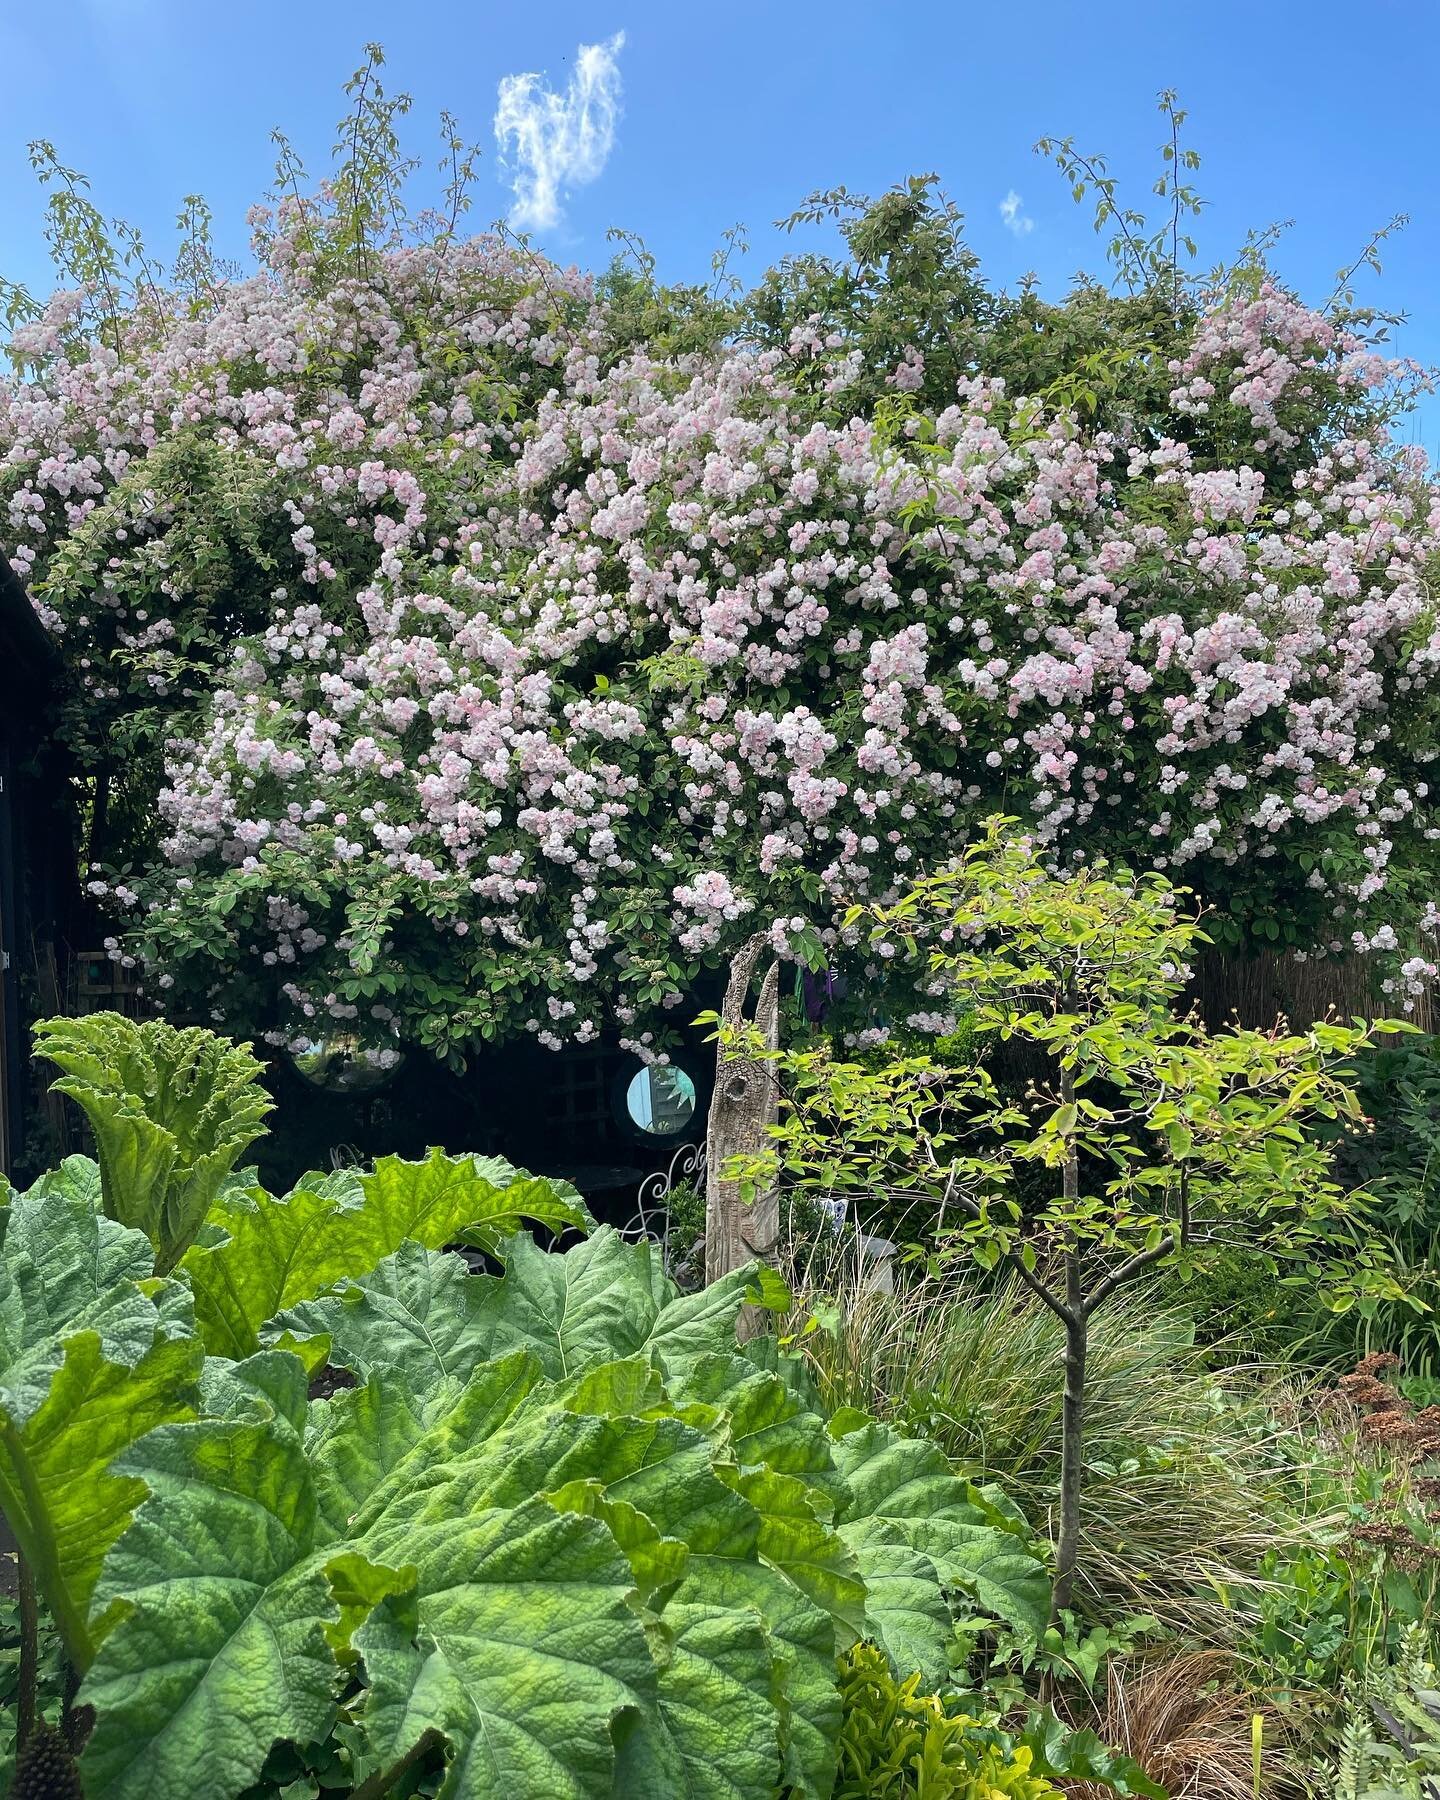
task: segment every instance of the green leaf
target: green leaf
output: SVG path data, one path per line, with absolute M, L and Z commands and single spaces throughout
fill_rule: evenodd
M 299 1439 L 289 1426 L 274 1418 L 213 1420 L 161 1427 L 119 1460 L 118 1473 L 142 1479 L 152 1494 L 107 1559 L 96 1600 L 119 1618 L 101 1645 L 81 1691 L 81 1702 L 95 1706 L 98 1721 L 82 1762 L 87 1789 L 113 1800 L 191 1800 L 195 1794 L 231 1796 L 255 1780 L 271 1743 L 284 1736 L 305 1744 L 327 1731 L 338 1666 L 325 1629 L 341 1617 L 322 1567 L 314 1558 L 315 1493 Z
M 885 1427 L 873 1424 L 843 1436 L 835 1444 L 835 1463 L 851 1489 L 852 1500 L 838 1520 L 839 1533 L 856 1552 L 862 1575 L 866 1575 L 877 1546 L 887 1551 L 900 1542 L 928 1557 L 945 1586 L 960 1589 L 971 1596 L 983 1613 L 1003 1619 L 1021 1632 L 1036 1638 L 1045 1626 L 1050 1611 L 1050 1585 L 1044 1562 L 993 1516 L 993 1506 L 952 1473 L 942 1452 L 926 1441 L 902 1437 Z
M 697 1800 L 768 1800 L 778 1790 L 782 1763 L 774 1649 L 759 1612 L 691 1603 L 671 1605 L 663 1617 L 669 1635 L 668 1656 L 659 1673 L 660 1714 L 683 1763 L 684 1786 L 675 1790 Z
M 473 1279 L 463 1257 L 431 1250 L 411 1240 L 380 1262 L 369 1274 L 343 1284 L 336 1293 L 281 1311 L 263 1330 L 267 1339 L 289 1331 L 299 1338 L 322 1333 L 330 1339 L 329 1361 L 364 1377 L 383 1368 L 394 1369 L 407 1389 L 422 1394 L 438 1382 L 466 1379 L 487 1356 L 494 1335 L 487 1303 L 488 1282 Z
M 441 1792 L 446 1800 L 476 1800 L 497 1795 L 578 1800 L 612 1792 L 616 1738 L 657 1706 L 657 1677 L 641 1622 L 630 1604 L 631 1567 L 603 1523 L 534 1501 L 517 1509 L 489 1509 L 462 1521 L 439 1521 L 409 1532 L 410 1555 L 421 1573 L 418 1603 L 385 1602 L 355 1635 L 370 1689 L 364 1712 L 366 1735 L 383 1762 L 393 1762 L 427 1730 L 439 1731 L 454 1752 Z
M 90 1158 L 82 1155 L 72 1155 L 63 1159 L 57 1168 L 46 1172 L 36 1180 L 28 1191 L 29 1196 L 36 1199 L 65 1198 L 82 1200 L 97 1212 L 102 1210 L 102 1191 L 99 1165 Z
M 835 1469 L 827 1423 L 777 1374 L 757 1370 L 747 1358 L 734 1354 L 712 1353 L 682 1364 L 680 1373 L 667 1381 L 668 1391 L 677 1404 L 697 1401 L 723 1409 L 728 1418 L 731 1453 L 742 1468 L 762 1466 L 799 1477 L 838 1504 L 849 1498 L 849 1490 Z
M 12 1199 L 0 1260 L 0 1505 L 50 1607 L 72 1659 L 83 1669 L 94 1650 L 88 1610 L 103 1557 L 126 1525 L 145 1488 L 109 1467 L 113 1458 L 152 1426 L 185 1417 L 193 1407 L 202 1353 L 195 1342 L 177 1333 L 138 1281 L 149 1276 L 152 1255 L 146 1238 L 98 1215 L 86 1199 L 35 1192 Z M 160 1295 L 168 1304 L 174 1284 L 164 1283 Z
M 653 1522 L 626 1501 L 610 1499 L 600 1481 L 591 1477 L 571 1481 L 544 1496 L 559 1511 L 579 1513 L 602 1519 L 627 1557 L 641 1599 L 648 1605 L 658 1605 L 683 1577 L 688 1560 L 688 1547 L 678 1539 L 663 1536 Z
M 802 1594 L 785 1576 L 761 1563 L 713 1556 L 698 1558 L 692 1553 L 689 1569 L 671 1605 L 721 1606 L 730 1610 L 753 1610 L 764 1620 L 774 1649 L 784 1694 L 782 1741 L 785 1775 L 797 1800 L 826 1800 L 833 1786 L 841 1712 L 835 1669 L 837 1646 L 834 1620 Z
M 593 1222 L 577 1192 L 567 1184 L 518 1172 L 498 1159 L 448 1155 L 432 1147 L 423 1161 L 409 1162 L 394 1156 L 378 1159 L 372 1172 L 361 1177 L 365 1213 L 396 1231 L 402 1221 L 414 1220 L 421 1225 L 437 1217 L 456 1220 L 455 1236 L 493 1253 L 528 1222 L 559 1232 L 569 1228 L 588 1230 Z M 405 1238 L 415 1238 L 437 1247 L 446 1240 L 409 1227 L 400 1229 L 389 1249 Z M 503 1168 L 503 1179 L 493 1178 Z
M 160 1020 L 136 1021 L 115 1013 L 97 1013 L 78 1018 L 54 1018 L 35 1026 L 35 1055 L 56 1064 L 63 1071 L 52 1087 L 72 1097 L 85 1113 L 97 1145 L 102 1203 L 105 1216 L 144 1231 L 153 1247 L 157 1272 L 169 1272 L 194 1240 L 221 1185 L 247 1146 L 260 1134 L 271 1103 L 259 1084 L 263 1068 L 250 1051 L 199 1027 L 178 1029 Z
M 866 1591 L 867 1628 L 886 1653 L 895 1669 L 905 1674 L 918 1671 L 927 1691 L 943 1685 L 950 1676 L 949 1655 L 954 1639 L 954 1622 L 935 1566 L 927 1556 L 904 1541 L 901 1531 L 878 1529 L 866 1536 L 859 1554 Z
M 560 1257 L 541 1251 L 524 1233 L 513 1240 L 493 1304 L 494 1333 L 492 1355 L 513 1347 L 533 1348 L 548 1376 L 559 1380 L 606 1362 L 645 1353 L 657 1355 L 665 1365 L 718 1349 L 734 1349 L 734 1323 L 751 1277 L 743 1270 L 696 1294 L 678 1298 L 648 1242 L 630 1244 L 606 1226 Z
M 311 1408 L 307 1447 L 312 1461 L 319 1519 L 317 1534 L 324 1542 L 340 1541 L 382 1517 L 394 1497 L 412 1495 L 425 1481 L 438 1482 L 450 1457 L 487 1442 L 527 1401 L 542 1377 L 536 1357 L 522 1351 L 482 1366 L 465 1386 L 452 1382 L 415 1392 L 389 1369 L 371 1377 L 364 1386 L 342 1391 Z
M 1031 1715 L 1017 1741 L 1032 1752 L 1034 1774 L 1102 1783 L 1118 1796 L 1136 1796 L 1143 1800 L 1167 1800 L 1167 1790 L 1152 1779 L 1135 1760 L 1105 1745 L 1091 1729 L 1076 1730 L 1063 1724 L 1053 1713 L 1047 1711 Z
M 512 1189 L 497 1187 L 472 1157 L 449 1157 L 433 1149 L 422 1162 L 383 1158 L 373 1173 L 302 1186 L 282 1200 L 256 1189 L 223 1197 L 211 1219 L 226 1234 L 222 1241 L 195 1245 L 184 1261 L 196 1295 L 197 1320 L 209 1351 L 242 1358 L 259 1347 L 261 1327 L 283 1309 L 322 1294 L 342 1280 L 362 1277 L 408 1240 L 436 1249 L 465 1235 L 498 1243 L 512 1232 L 523 1205 L 533 1203 L 557 1221 L 575 1212 L 562 1191 L 526 1178 Z
M 798 1479 L 764 1467 L 725 1476 L 755 1509 L 761 1522 L 756 1547 L 764 1560 L 787 1575 L 794 1584 L 841 1625 L 846 1643 L 866 1629 L 866 1594 L 853 1550 L 827 1522 L 825 1499 Z

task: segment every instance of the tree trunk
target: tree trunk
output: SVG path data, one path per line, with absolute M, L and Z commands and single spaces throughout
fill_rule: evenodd
M 1078 1554 L 1083 1463 L 1083 1439 L 1088 1331 L 1081 1253 L 1074 1246 L 1065 1254 L 1065 1381 L 1062 1408 L 1062 1442 L 1060 1512 L 1056 1551 L 1056 1577 L 1052 1602 L 1052 1617 L 1071 1604 Z M 1079 1163 L 1072 1131 L 1063 1168 L 1063 1190 L 1066 1212 L 1073 1217 L 1079 1198 Z M 1077 1099 L 1072 1069 L 1061 1068 L 1060 1091 L 1062 1105 L 1073 1109 Z
M 1082 1311 L 1066 1321 L 1065 1382 L 1062 1409 L 1062 1446 L 1059 1515 L 1052 1617 L 1071 1605 L 1078 1560 L 1081 1507 L 1085 1389 L 1088 1346 L 1088 1322 Z
M 779 1235 L 778 1200 L 774 1191 L 756 1197 L 747 1205 L 738 1182 L 723 1178 L 724 1165 L 733 1155 L 758 1153 L 768 1142 L 768 1128 L 778 1116 L 778 1094 L 773 1065 L 760 1057 L 727 1051 L 723 1038 L 717 1050 L 717 1073 L 707 1126 L 707 1171 L 705 1275 L 707 1285 L 750 1261 L 772 1256 Z M 721 1014 L 721 1032 L 745 1025 L 749 987 L 767 939 L 757 935 L 742 948 L 733 961 Z M 752 1023 L 767 1049 L 779 1048 L 779 964 L 773 962 L 764 980 Z M 763 1316 L 757 1308 L 743 1308 L 737 1331 L 742 1338 L 756 1334 Z

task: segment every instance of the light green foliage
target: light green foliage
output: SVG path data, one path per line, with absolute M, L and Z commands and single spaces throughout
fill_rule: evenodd
M 1289 1279 L 1317 1288 L 1337 1307 L 1364 1295 L 1404 1299 L 1404 1290 L 1367 1239 L 1363 1196 L 1343 1193 L 1315 1128 L 1362 1112 L 1339 1065 L 1369 1041 L 1373 1031 L 1323 1020 L 1304 1030 L 1211 1030 L 1175 1010 L 1201 930 L 1160 875 L 1129 877 L 1100 861 L 1066 876 L 1053 874 L 1013 821 L 997 817 L 949 870 L 921 881 L 895 905 L 852 912 L 850 929 L 867 928 L 877 955 L 924 963 L 934 993 L 967 1018 L 977 1041 L 1016 1040 L 1044 1069 L 1019 1103 L 1000 1092 L 984 1067 L 957 1068 L 917 1054 L 874 1067 L 840 1061 L 825 1048 L 781 1052 L 775 1059 L 784 1103 L 770 1148 L 729 1171 L 757 1189 L 783 1181 L 814 1195 L 932 1208 L 928 1253 L 933 1272 L 958 1255 L 991 1270 L 1003 1262 L 1056 1314 L 1065 1332 L 1065 1397 L 1056 1581 L 1057 1605 L 1069 1604 L 1077 1566 L 1087 1351 L 1091 1319 L 1119 1287 L 1162 1261 L 1187 1270 L 1236 1237 L 1295 1266 Z
M 169 1283 L 149 1298 L 151 1255 L 144 1236 L 99 1215 L 85 1199 L 32 1194 L 14 1197 L 7 1208 L 0 1257 L 0 1506 L 50 1608 L 71 1659 L 83 1667 L 92 1652 L 97 1625 L 87 1615 L 103 1557 L 125 1527 L 145 1487 L 114 1467 L 113 1459 L 149 1428 L 190 1415 L 202 1356 L 199 1344 L 183 1330 L 186 1308 Z
M 1338 1760 L 1315 1774 L 1329 1800 L 1428 1800 L 1440 1776 L 1440 1676 L 1432 1643 L 1418 1625 L 1408 1632 L 1395 1665 L 1372 1664 L 1362 1679 L 1347 1681 L 1344 1692 L 1345 1714 L 1338 1736 Z
M 134 1021 L 112 1012 L 77 1018 L 53 1018 L 35 1026 L 35 1053 L 63 1071 L 53 1088 L 70 1096 L 83 1109 L 96 1141 L 104 1215 L 145 1232 L 154 1248 L 156 1272 L 171 1271 L 195 1238 L 217 1193 L 245 1149 L 260 1135 L 271 1104 L 259 1083 L 263 1068 L 249 1049 L 199 1027 L 179 1029 L 161 1021 Z
M 644 1794 L 768 1800 L 785 1781 L 797 1797 L 830 1792 L 841 1713 L 834 1657 L 863 1635 L 886 1634 L 901 1653 L 922 1639 L 940 1666 L 956 1621 L 977 1610 L 1038 1633 L 1049 1605 L 1044 1569 L 1009 1517 L 956 1477 L 927 1446 L 848 1416 L 830 1432 L 803 1387 L 738 1352 L 733 1329 L 741 1303 L 764 1293 L 749 1271 L 694 1296 L 679 1296 L 651 1250 L 604 1229 L 562 1256 L 516 1238 L 501 1276 L 470 1275 L 461 1259 L 408 1239 L 370 1270 L 259 1324 L 257 1337 L 326 1341 L 361 1384 L 307 1404 L 303 1363 L 281 1347 L 206 1365 L 201 1418 L 162 1426 L 124 1452 L 113 1472 L 151 1494 L 106 1561 L 94 1605 L 112 1623 L 82 1689 L 98 1720 L 85 1760 L 90 1787 L 118 1800 L 237 1795 L 259 1777 L 275 1738 L 323 1738 L 346 1679 L 360 1680 L 350 1767 L 358 1782 L 445 1749 L 445 1796 Z M 897 1605 L 891 1563 L 903 1555 L 908 1586 Z
M 279 1311 L 323 1293 L 343 1278 L 365 1274 L 404 1243 L 435 1248 L 461 1240 L 494 1253 L 528 1220 L 558 1231 L 590 1223 L 583 1201 L 568 1184 L 523 1174 L 497 1158 L 451 1157 L 434 1148 L 419 1162 L 383 1157 L 372 1171 L 306 1175 L 289 1195 L 277 1199 L 258 1187 L 225 1192 L 211 1211 L 204 1240 L 190 1248 L 183 1265 L 194 1288 L 198 1329 L 211 1353 L 244 1358 L 259 1347 L 259 1327 Z
M 929 1204 L 935 1227 L 989 1268 L 1011 1259 L 1028 1275 L 1056 1254 L 1080 1256 L 1091 1311 L 1124 1279 L 1164 1257 L 1193 1263 L 1243 1217 L 1248 1243 L 1276 1236 L 1293 1252 L 1317 1241 L 1319 1224 L 1363 1223 L 1363 1196 L 1343 1194 L 1332 1174 L 1330 1153 L 1309 1128 L 1361 1112 L 1338 1065 L 1371 1035 L 1363 1029 L 1322 1022 L 1304 1031 L 1209 1030 L 1172 1010 L 1203 932 L 1180 912 L 1182 896 L 1158 876 L 1132 878 L 1103 866 L 1055 877 L 1007 820 L 995 820 L 952 871 L 920 882 L 897 906 L 852 915 L 852 925 L 868 924 L 874 944 L 927 961 L 938 990 L 965 1013 L 976 1041 L 1017 1039 L 1042 1054 L 1048 1069 L 1023 1108 L 1002 1095 L 983 1068 L 946 1066 L 917 1054 L 875 1068 L 837 1060 L 824 1048 L 782 1053 L 778 1064 L 788 1101 L 773 1149 L 745 1171 L 757 1184 L 781 1169 L 791 1181 L 824 1194 L 881 1193 Z M 1367 1264 L 1362 1237 L 1352 1258 L 1308 1270 L 1339 1304 L 1359 1291 L 1395 1292 L 1385 1269 Z M 1067 1164 L 1078 1176 L 1073 1194 L 1063 1190 Z
M 1060 1792 L 1042 1775 L 1032 1772 L 1033 1754 L 1028 1747 L 1014 1746 L 993 1729 L 994 1720 L 976 1720 L 946 1704 L 938 1695 L 922 1692 L 919 1674 L 897 1682 L 884 1655 L 870 1643 L 860 1643 L 843 1658 L 841 1684 L 844 1713 L 834 1800 L 1060 1800 Z

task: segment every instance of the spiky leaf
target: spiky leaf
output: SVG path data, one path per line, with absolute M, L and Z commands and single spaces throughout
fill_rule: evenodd
M 196 1237 L 222 1182 L 261 1131 L 271 1103 L 258 1083 L 264 1069 L 249 1050 L 200 1027 L 179 1029 L 159 1020 L 138 1021 L 104 1011 L 78 1018 L 54 1018 L 35 1026 L 35 1053 L 62 1069 L 53 1089 L 71 1096 L 85 1113 L 97 1145 L 102 1204 L 107 1217 L 144 1231 L 154 1249 L 156 1271 L 169 1272 Z

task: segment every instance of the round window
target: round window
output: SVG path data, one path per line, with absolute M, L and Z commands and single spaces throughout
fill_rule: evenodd
M 675 1137 L 686 1129 L 696 1111 L 697 1097 L 695 1085 L 689 1074 L 673 1065 L 654 1065 L 638 1070 L 625 1088 L 625 1107 L 630 1121 L 641 1133 L 660 1138 Z
M 308 1085 L 325 1092 L 340 1095 L 359 1095 L 374 1092 L 392 1079 L 404 1061 L 404 1054 L 397 1047 L 365 1044 L 350 1033 L 308 1041 L 292 1050 L 291 1061 L 296 1072 Z

